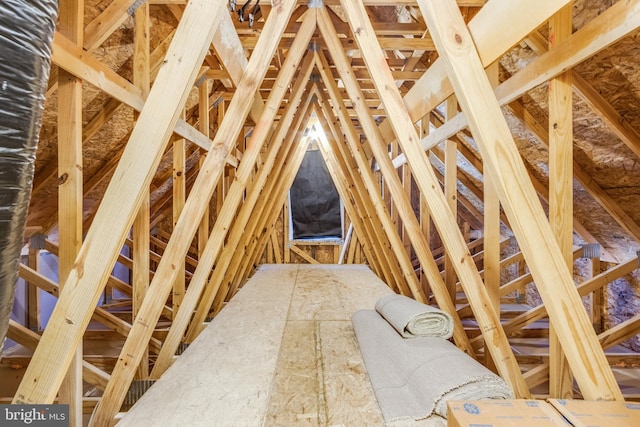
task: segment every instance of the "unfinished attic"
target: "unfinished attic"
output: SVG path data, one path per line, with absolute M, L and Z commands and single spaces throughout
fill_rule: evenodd
M 127 426 L 392 425 L 400 418 L 425 427 L 451 425 L 455 401 L 534 400 L 544 406 L 561 399 L 583 404 L 640 402 L 640 31 L 640 0 L 3 0 L 0 9 L 0 394 L 2 421 L 39 403 L 65 411 L 68 426 Z M 382 313 L 386 301 L 397 301 L 395 317 L 407 318 L 420 306 L 418 317 L 447 330 L 443 336 L 409 336 Z M 427 369 L 403 378 L 416 364 Z

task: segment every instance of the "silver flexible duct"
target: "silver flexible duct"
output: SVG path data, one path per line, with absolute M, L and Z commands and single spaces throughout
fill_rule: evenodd
M 16 283 L 27 213 L 30 201 L 35 159 L 50 68 L 51 50 L 58 5 L 56 0 L 1 0 L 0 5 L 0 343 L 4 342 L 15 296 Z

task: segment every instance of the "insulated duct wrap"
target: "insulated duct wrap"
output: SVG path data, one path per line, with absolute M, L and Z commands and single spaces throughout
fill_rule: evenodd
M 50 68 L 51 48 L 56 21 L 58 4 L 56 0 L 1 0 L 0 5 L 0 343 L 4 341 L 13 304 L 26 219 L 31 195 L 35 158 Z

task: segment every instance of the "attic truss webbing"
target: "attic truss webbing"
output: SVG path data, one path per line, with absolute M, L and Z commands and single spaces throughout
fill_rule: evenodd
M 306 145 L 303 134 L 310 115 L 309 107 L 312 97 L 311 86 L 308 82 L 313 64 L 313 56 L 309 53 L 303 66 L 306 86 L 293 91 L 303 100 L 297 107 L 295 102 L 287 105 L 284 115 L 278 125 L 278 131 L 272 140 L 273 146 L 256 178 L 252 183 L 235 223 L 229 239 L 233 244 L 234 251 L 229 251 L 220 258 L 217 265 L 224 265 L 220 272 L 215 271 L 210 281 L 208 291 L 218 288 L 217 293 L 204 294 L 194 318 L 191 330 L 200 327 L 199 321 L 212 309 L 217 313 L 222 307 L 224 302 L 232 297 L 243 278 L 237 278 L 241 263 L 253 258 L 257 240 L 256 236 L 270 236 L 269 232 L 264 232 L 265 228 L 271 225 L 268 221 L 270 210 L 265 210 L 265 201 L 276 198 L 278 199 L 282 196 L 274 191 L 274 185 L 281 176 L 296 175 L 298 168 L 296 151 L 299 145 Z M 187 339 L 192 339 L 196 336 L 188 334 Z M 304 95 L 297 93 L 303 88 Z
M 132 223 L 143 196 L 148 189 L 152 177 L 186 100 L 188 90 L 195 80 L 197 70 L 205 55 L 206 47 L 213 35 L 217 18 L 223 11 L 221 5 L 206 1 L 196 0 L 189 3 L 188 9 L 191 13 L 185 14 L 184 31 L 176 31 L 171 50 L 184 51 L 166 60 L 131 136 L 132 143 L 128 144 L 96 214 L 95 226 L 90 228 L 75 263 L 75 267 L 69 274 L 45 332 L 14 398 L 14 403 L 52 403 L 91 317 L 91 308 L 95 307 Z M 196 33 L 186 30 L 193 27 L 200 27 L 206 30 Z M 139 145 L 134 141 L 146 141 Z M 58 365 L 52 367 L 52 360 Z M 189 44 L 191 49 L 184 49 Z
M 369 113 L 367 106 L 358 100 L 364 99 L 362 92 L 350 71 L 348 59 L 342 50 L 336 51 L 335 47 L 339 41 L 330 21 L 329 15 L 320 11 L 319 18 L 319 27 L 325 41 L 329 47 L 329 51 L 335 52 L 333 58 L 339 73 L 356 110 L 375 157 L 378 161 L 392 197 L 395 202 L 414 249 L 427 276 L 439 306 L 453 316 L 455 326 L 454 331 L 456 343 L 471 355 L 474 353 L 457 314 L 455 306 L 446 288 L 432 254 L 426 238 L 414 213 L 410 202 L 390 159 L 377 127 Z M 333 85 L 328 74 L 323 73 L 324 80 L 327 85 Z M 323 68 L 327 67 L 326 60 L 320 58 Z M 354 144 L 350 144 L 353 150 Z
M 301 146 L 300 142 L 304 139 L 304 125 L 309 119 L 311 112 L 309 106 L 312 96 L 304 101 L 301 110 L 305 114 L 299 114 L 292 129 L 295 130 L 287 134 L 276 163 L 270 172 L 267 181 L 259 195 L 252 214 L 257 219 L 252 221 L 250 229 L 254 232 L 243 237 L 242 247 L 246 245 L 245 256 L 234 256 L 234 269 L 228 269 L 224 282 L 230 288 L 226 296 L 220 293 L 216 296 L 213 307 L 218 312 L 221 308 L 222 302 L 227 296 L 231 296 L 243 280 L 247 278 L 254 267 L 257 260 L 263 253 L 270 236 L 274 229 L 276 220 L 287 197 L 287 191 L 293 181 L 303 159 L 306 146 Z
M 364 181 L 376 212 L 372 217 L 378 219 L 390 244 L 390 250 L 389 255 L 393 254 L 398 262 L 390 261 L 391 266 L 400 266 L 402 275 L 396 283 L 402 294 L 407 295 L 413 295 L 417 300 L 425 302 L 426 298 L 416 277 L 413 267 L 395 226 L 387 211 L 374 178 L 365 161 L 356 164 Z M 339 115 L 338 117 L 351 147 L 355 149 L 358 145 L 359 138 L 346 112 L 346 108 L 337 88 L 337 84 L 329 72 L 329 68 L 321 52 L 316 52 L 316 61 L 326 87 L 330 93 L 331 100 Z M 319 28 L 326 41 L 327 37 L 326 32 L 332 32 L 337 39 L 336 31 L 330 28 L 323 28 L 323 23 L 331 20 L 326 13 L 326 9 L 322 8 L 318 12 L 319 22 Z M 361 156 L 361 149 L 353 152 L 354 157 Z M 358 99 L 355 95 L 349 94 L 352 100 Z
M 391 220 L 380 195 L 380 189 L 369 168 L 363 150 L 359 144 L 357 134 L 347 113 L 344 103 L 338 95 L 337 87 L 332 79 L 325 86 L 328 90 L 337 118 L 332 115 L 328 100 L 323 90 L 319 90 L 320 101 L 326 124 L 336 143 L 336 157 L 343 165 L 343 174 L 350 179 L 353 189 L 351 193 L 355 208 L 362 213 L 356 222 L 362 218 L 361 229 L 357 230 L 364 243 L 383 264 L 383 268 L 394 267 L 397 271 L 399 263 L 394 258 L 406 256 L 404 250 L 398 254 L 393 250 L 388 233 L 396 233 L 396 227 L 389 226 Z M 327 67 L 316 54 L 319 69 L 324 81 L 326 78 Z M 337 120 L 342 123 L 341 132 L 334 120 Z M 395 282 L 387 282 L 391 286 Z
M 270 13 L 263 34 L 247 66 L 246 74 L 252 77 L 242 79 L 225 117 L 214 139 L 212 147 L 218 148 L 220 152 L 210 151 L 201 168 L 182 213 L 169 242 L 150 286 L 154 291 L 147 294 L 138 314 L 135 324 L 124 345 L 110 381 L 92 417 L 91 425 L 105 425 L 111 423 L 121 404 L 133 375 L 142 355 L 142 346 L 148 341 L 159 316 L 157 306 L 166 300 L 169 289 L 177 274 L 172 265 L 174 259 L 179 259 L 184 257 L 215 187 L 211 182 L 219 178 L 231 141 L 235 141 L 251 106 L 245 101 L 252 98 L 264 76 L 284 30 L 293 10 L 294 0 L 283 0 L 281 6 Z M 185 20 L 192 4 L 190 1 L 185 11 L 185 15 L 178 28 L 189 25 Z
M 571 0 L 540 0 L 535 2 L 535 8 L 529 0 L 492 0 L 484 5 L 477 14 L 467 25 L 472 35 L 483 63 L 488 66 L 503 55 L 513 46 L 538 27 Z M 447 74 L 444 63 L 439 57 L 431 65 L 403 98 L 405 105 L 411 116 L 412 121 L 417 121 L 433 110 L 454 92 Z M 389 144 L 396 139 L 389 118 L 380 125 L 380 131 L 385 141 Z
M 455 5 L 450 2 L 437 7 L 425 0 L 417 0 L 441 56 L 446 63 L 450 78 L 485 161 L 485 173 L 490 173 L 502 203 L 530 268 L 571 367 L 586 399 L 622 399 L 622 395 L 575 288 L 572 277 L 563 259 L 548 222 L 525 170 L 514 142 L 486 76 L 470 35 Z M 392 125 L 400 140 L 402 119 Z M 410 160 L 412 154 L 405 151 Z M 374 78 L 376 85 L 382 83 Z M 424 192 L 424 185 L 419 185 Z
M 244 154 L 232 185 L 225 199 L 203 253 L 180 310 L 174 317 L 172 327 L 165 341 L 165 346 L 159 355 L 151 375 L 156 379 L 169 366 L 176 349 L 185 331 L 202 293 L 214 262 L 218 256 L 225 240 L 223 237 L 234 219 L 243 197 L 246 186 L 253 171 L 256 160 L 271 130 L 273 120 L 287 88 L 292 79 L 298 63 L 306 49 L 314 29 L 315 15 L 309 11 L 293 46 L 278 78 L 277 84 L 271 93 L 254 131 L 247 149 Z M 298 82 L 298 88 L 302 87 L 311 71 L 311 60 L 308 66 L 302 73 Z M 226 117 L 230 120 L 238 120 L 229 111 Z
M 442 239 L 448 254 L 458 261 L 453 264 L 468 299 L 476 304 L 474 312 L 486 341 L 494 344 L 488 348 L 502 377 L 511 385 L 517 397 L 526 397 L 530 395 L 510 346 L 488 294 L 455 219 L 452 215 L 447 202 L 425 153 L 418 144 L 419 138 L 415 131 L 411 118 L 404 108 L 403 100 L 394 84 L 388 67 L 378 67 L 384 60 L 376 38 L 363 6 L 343 1 L 343 7 L 379 94 L 383 102 L 399 143 L 407 157 L 414 177 L 430 208 L 430 214 Z
M 282 154 L 284 137 L 290 125 L 294 119 L 297 108 L 304 109 L 309 100 L 301 97 L 305 88 L 304 84 L 308 79 L 312 65 L 306 58 L 303 62 L 308 64 L 304 66 L 300 74 L 300 79 L 297 83 L 292 94 L 295 98 L 288 104 L 269 145 L 267 155 L 256 176 L 248 187 L 246 196 L 230 230 L 227 241 L 226 248 L 217 259 L 216 268 L 205 288 L 187 334 L 187 341 L 191 342 L 200 330 L 216 295 L 226 296 L 227 289 L 222 286 L 227 273 L 231 269 L 234 262 L 246 256 L 246 254 L 236 253 L 246 246 L 240 242 L 242 238 L 250 237 L 257 221 L 256 204 L 267 179 L 271 177 L 277 162 Z

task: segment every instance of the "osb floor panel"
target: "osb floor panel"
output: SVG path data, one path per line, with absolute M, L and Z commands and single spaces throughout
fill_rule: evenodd
M 384 422 L 364 367 L 351 322 L 351 314 L 360 309 L 372 309 L 378 298 L 392 291 L 366 267 L 349 265 L 267 265 L 261 267 L 240 291 L 165 374 L 120 421 L 119 426 L 163 425 L 168 426 L 382 426 Z M 421 425 L 444 425 L 441 418 Z

